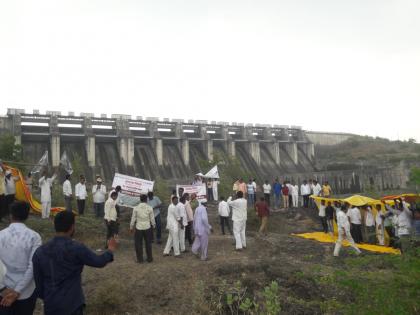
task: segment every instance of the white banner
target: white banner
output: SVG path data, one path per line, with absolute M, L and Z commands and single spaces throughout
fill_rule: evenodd
M 176 185 L 176 189 L 178 198 L 182 197 L 179 195 L 182 194 L 187 193 L 191 196 L 192 193 L 195 193 L 197 195 L 197 199 L 200 200 L 207 199 L 207 192 L 205 184 L 201 184 L 203 185 Z
M 215 166 L 203 176 L 206 178 L 214 178 L 219 179 L 219 174 L 217 165 Z
M 139 196 L 142 194 L 146 194 L 150 191 L 153 191 L 154 181 L 150 181 L 126 175 L 117 173 L 115 173 L 112 185 L 113 189 L 114 188 L 120 185 L 122 190 L 119 194 L 120 204 L 129 207 L 133 207 L 137 206 L 140 202 Z
M 72 166 L 70 161 L 67 155 L 66 151 L 64 151 L 61 157 L 60 162 L 60 163 L 63 167 L 67 173 L 71 175 L 73 172 Z
M 48 158 L 48 151 L 45 151 L 43 155 L 36 166 L 35 165 L 31 171 L 32 176 L 33 175 L 37 173 L 40 173 L 43 168 L 48 166 L 49 163 Z

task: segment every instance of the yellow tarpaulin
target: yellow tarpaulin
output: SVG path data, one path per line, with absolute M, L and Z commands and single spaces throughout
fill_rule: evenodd
M 303 238 L 308 239 L 310 239 L 325 243 L 335 243 L 337 239 L 336 235 L 334 237 L 329 234 L 327 234 L 323 232 L 311 232 L 313 233 L 292 234 L 292 235 Z M 389 247 L 377 245 L 367 244 L 357 244 L 355 245 L 361 249 L 363 249 L 369 251 L 381 253 L 397 254 L 397 255 L 401 254 L 400 250 Z M 348 242 L 347 241 L 343 241 L 342 245 L 346 246 L 350 246 Z
M 20 201 L 24 201 L 29 203 L 32 211 L 37 214 L 42 214 L 42 208 L 41 203 L 34 198 L 29 190 L 26 185 L 23 175 L 19 169 L 15 168 L 5 165 L 6 169 L 9 169 L 14 177 L 18 177 L 20 179 L 16 183 L 16 190 L 15 199 Z M 53 215 L 65 209 L 62 207 L 52 207 L 51 212 Z

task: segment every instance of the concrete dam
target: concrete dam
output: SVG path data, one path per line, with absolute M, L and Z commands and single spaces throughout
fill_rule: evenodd
M 261 182 L 266 179 L 271 180 L 278 176 L 281 180 L 288 179 L 300 183 L 305 179 L 316 178 L 320 181 L 329 180 L 334 190 L 340 193 L 360 192 L 367 186 L 373 186 L 378 190 L 389 189 L 406 186 L 408 174 L 404 167 L 400 169 L 382 167 L 339 171 L 325 171 L 316 169 L 315 145 L 322 144 L 333 145 L 347 139 L 350 135 L 309 132 L 297 126 L 246 124 L 198 120 L 165 119 L 161 120 L 155 117 L 133 117 L 129 115 L 108 115 L 103 114 L 98 117 L 90 113 L 81 113 L 77 115 L 71 112 L 66 115 L 56 111 L 51 111 L 41 114 L 35 109 L 31 114 L 19 109 L 8 109 L 7 115 L 0 118 L 0 130 L 14 135 L 17 143 L 22 144 L 25 161 L 36 164 L 46 150 L 48 150 L 50 165 L 54 167 L 59 166 L 61 154 L 65 151 L 71 160 L 79 159 L 84 174 L 93 181 L 95 174 L 100 174 L 108 182 L 112 181 L 113 175 L 117 172 L 153 180 L 157 178 L 187 182 L 195 173 L 208 171 L 200 169 L 200 160 L 212 161 L 216 155 L 221 163 L 231 157 L 235 157 L 242 168 Z

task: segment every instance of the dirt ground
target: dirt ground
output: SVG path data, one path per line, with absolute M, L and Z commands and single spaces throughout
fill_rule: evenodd
M 136 262 L 132 236 L 128 233 L 129 213 L 124 214 L 120 229 L 120 246 L 116 253 L 114 262 L 102 269 L 86 267 L 83 273 L 83 286 L 87 305 L 86 314 L 207 314 L 216 311 L 208 306 L 211 293 L 216 291 L 222 280 L 232 283 L 239 280 L 251 295 L 274 280 L 278 282 L 282 293 L 282 314 L 320 314 L 319 304 L 310 304 L 314 300 L 324 299 L 324 294 L 312 279 L 302 276 L 304 271 L 315 267 L 319 269 L 330 267 L 340 268 L 340 260 L 332 257 L 333 245 L 320 243 L 295 237 L 289 234 L 319 230 L 319 224 L 314 210 L 306 209 L 297 209 L 275 212 L 269 218 L 269 236 L 260 237 L 256 231 L 258 223 L 254 213 L 249 214 L 247 229 L 247 249 L 241 252 L 235 252 L 233 236 L 221 234 L 216 205 L 208 205 L 209 219 L 214 231 L 209 240 L 209 261 L 200 261 L 190 251 L 178 259 L 171 256 L 165 258 L 162 254 L 167 237 L 166 230 L 163 236 L 163 245 L 153 244 L 153 262 L 140 264 Z M 89 235 L 79 227 L 75 237 L 96 249 L 103 244 L 103 240 L 98 239 L 98 235 Z M 351 253 L 346 248 L 342 253 L 344 258 Z M 38 301 L 37 314 L 41 314 L 41 302 Z

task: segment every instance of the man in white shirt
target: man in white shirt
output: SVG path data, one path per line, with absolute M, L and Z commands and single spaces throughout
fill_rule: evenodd
M 79 183 L 75 185 L 75 194 L 77 202 L 77 206 L 79 215 L 84 215 L 86 196 L 87 198 L 87 192 L 86 188 L 85 179 L 84 175 L 80 175 L 80 179 Z
M 117 212 L 115 207 L 118 194 L 116 192 L 112 192 L 111 195 L 105 203 L 104 208 L 104 218 L 107 230 L 106 240 L 105 244 L 105 248 L 107 249 L 108 243 L 108 241 L 112 238 L 118 233 L 117 230 Z
M 50 178 L 47 177 L 47 173 L 46 169 L 43 173 L 43 175 L 39 180 L 39 186 L 41 190 L 41 196 L 42 214 L 42 218 L 44 219 L 49 218 L 50 214 L 51 206 L 51 190 L 52 184 L 56 178 L 58 176 L 55 174 Z
M 178 232 L 180 228 L 183 228 L 181 218 L 179 214 L 179 210 L 177 206 L 178 202 L 178 197 L 173 195 L 171 205 L 169 205 L 167 213 L 167 224 L 166 228 L 169 233 L 166 245 L 163 254 L 168 257 L 172 247 L 173 248 L 175 257 L 180 257 L 179 240 L 179 236 Z
M 246 184 L 247 192 L 248 206 L 253 206 L 255 203 L 255 189 L 253 183 L 251 179 L 249 179 L 247 186 Z
M 294 183 L 291 184 L 292 192 L 291 190 L 292 202 L 292 207 L 296 208 L 298 207 L 299 189 L 298 185 Z
M 334 252 L 334 256 L 338 258 L 342 244 L 342 240 L 345 239 L 349 242 L 351 247 L 355 250 L 357 254 L 361 253 L 360 249 L 356 246 L 350 232 L 350 226 L 348 218 L 346 214 L 347 208 L 344 204 L 339 211 L 338 210 L 337 215 L 338 239 L 335 245 Z
M 353 206 L 348 210 L 347 215 L 349 217 L 351 226 L 350 231 L 353 238 L 356 243 L 362 243 L 363 241 L 361 226 L 362 226 L 362 220 L 360 211 L 358 207 L 354 206 L 353 208 Z
M 376 227 L 376 232 L 379 245 L 384 245 L 384 234 L 383 215 L 380 203 L 379 205 L 378 203 L 376 206 L 376 211 L 377 211 L 375 219 Z
M 30 208 L 28 203 L 23 202 L 14 202 L 11 206 L 11 224 L 0 232 L 0 259 L 6 267 L 7 272 L 3 280 L 0 284 L 0 289 L 4 288 L 0 302 L 0 314 L 9 314 L 32 315 L 34 310 L 36 301 L 35 286 L 33 272 L 32 257 L 35 251 L 42 243 L 40 235 L 27 227 L 24 223 L 28 217 Z
M 5 198 L 4 203 L 5 201 L 5 206 L 6 214 L 8 214 L 9 210 L 9 206 L 13 203 L 15 199 L 16 189 L 16 182 L 19 181 L 19 177 L 13 176 L 12 171 L 8 168 L 5 172 Z
M 130 224 L 130 230 L 132 233 L 135 226 L 135 234 L 134 236 L 136 255 L 138 263 L 143 263 L 143 239 L 145 240 L 145 244 L 147 259 L 149 263 L 153 261 L 152 252 L 152 230 L 155 226 L 155 218 L 153 210 L 151 206 L 147 204 L 148 199 L 147 196 L 142 194 L 140 197 L 140 204 L 136 206 L 133 210 L 132 216 Z
M 65 209 L 70 212 L 72 211 L 72 207 L 71 203 L 72 199 L 72 188 L 70 180 L 70 174 L 66 174 L 64 183 L 63 184 L 63 192 L 65 203 Z
M 223 236 L 224 234 L 225 236 L 225 231 L 224 227 L 225 223 L 230 234 L 232 234 L 232 233 L 229 222 L 230 209 L 228 204 L 223 196 L 221 196 L 221 200 L 219 203 L 218 208 L 218 212 L 220 219 L 220 223 Z
M 246 236 L 245 231 L 246 233 L 247 209 L 247 200 L 243 196 L 243 191 L 238 191 L 236 195 L 237 199 L 233 200 L 231 196 L 228 198 L 227 202 L 230 207 L 232 207 L 232 211 L 233 231 L 236 243 L 236 250 L 240 251 L 244 248 L 246 248 Z
M 370 206 L 365 207 L 365 221 L 366 233 L 365 238 L 368 244 L 374 244 L 377 242 L 376 241 L 375 220 Z
M 405 253 L 410 245 L 410 236 L 412 225 L 412 221 L 413 215 L 409 208 L 408 208 L 406 203 L 401 199 L 394 200 L 396 206 L 397 212 L 397 234 L 399 238 L 399 242 L 401 253 Z
M 321 203 L 318 208 L 319 209 L 319 213 L 318 213 L 322 226 L 323 231 L 324 233 L 328 233 L 328 226 L 326 216 L 326 209 L 325 200 L 321 200 Z
M 303 206 L 304 208 L 308 208 L 309 204 L 309 198 L 311 194 L 311 188 L 307 182 L 308 181 L 304 180 L 302 185 L 301 186 L 301 193 L 303 200 Z
M 185 235 L 186 227 L 188 226 L 188 222 L 186 210 L 185 206 L 186 200 L 185 195 L 179 199 L 179 203 L 177 205 L 180 217 L 181 217 L 181 223 L 182 227 L 180 228 L 178 232 L 179 236 L 180 248 L 181 253 L 183 253 L 187 251 L 185 247 Z
M 320 184 L 315 180 L 313 182 L 313 195 L 318 196 L 319 196 L 322 190 L 322 188 Z
M 102 217 L 104 214 L 104 206 L 106 195 L 106 189 L 105 185 L 102 184 L 102 180 L 101 177 L 97 177 L 96 182 L 96 186 L 95 184 L 92 188 L 93 202 L 94 210 L 96 217 Z
M 153 192 L 148 192 L 148 205 L 152 207 L 154 213 L 154 217 L 156 226 L 156 238 L 157 244 L 161 244 L 161 209 L 162 203 L 159 197 L 158 196 L 154 196 Z M 152 243 L 154 239 L 153 234 L 153 230 L 152 232 L 152 237 L 151 235 Z
M 269 207 L 270 207 L 271 203 L 270 205 L 271 189 L 272 189 L 271 185 L 270 185 L 268 180 L 265 180 L 265 183 L 263 185 L 263 190 L 265 199 Z
M 212 183 L 213 195 L 214 201 L 218 201 L 219 198 L 218 194 L 218 190 L 219 180 L 217 179 L 213 179 Z

